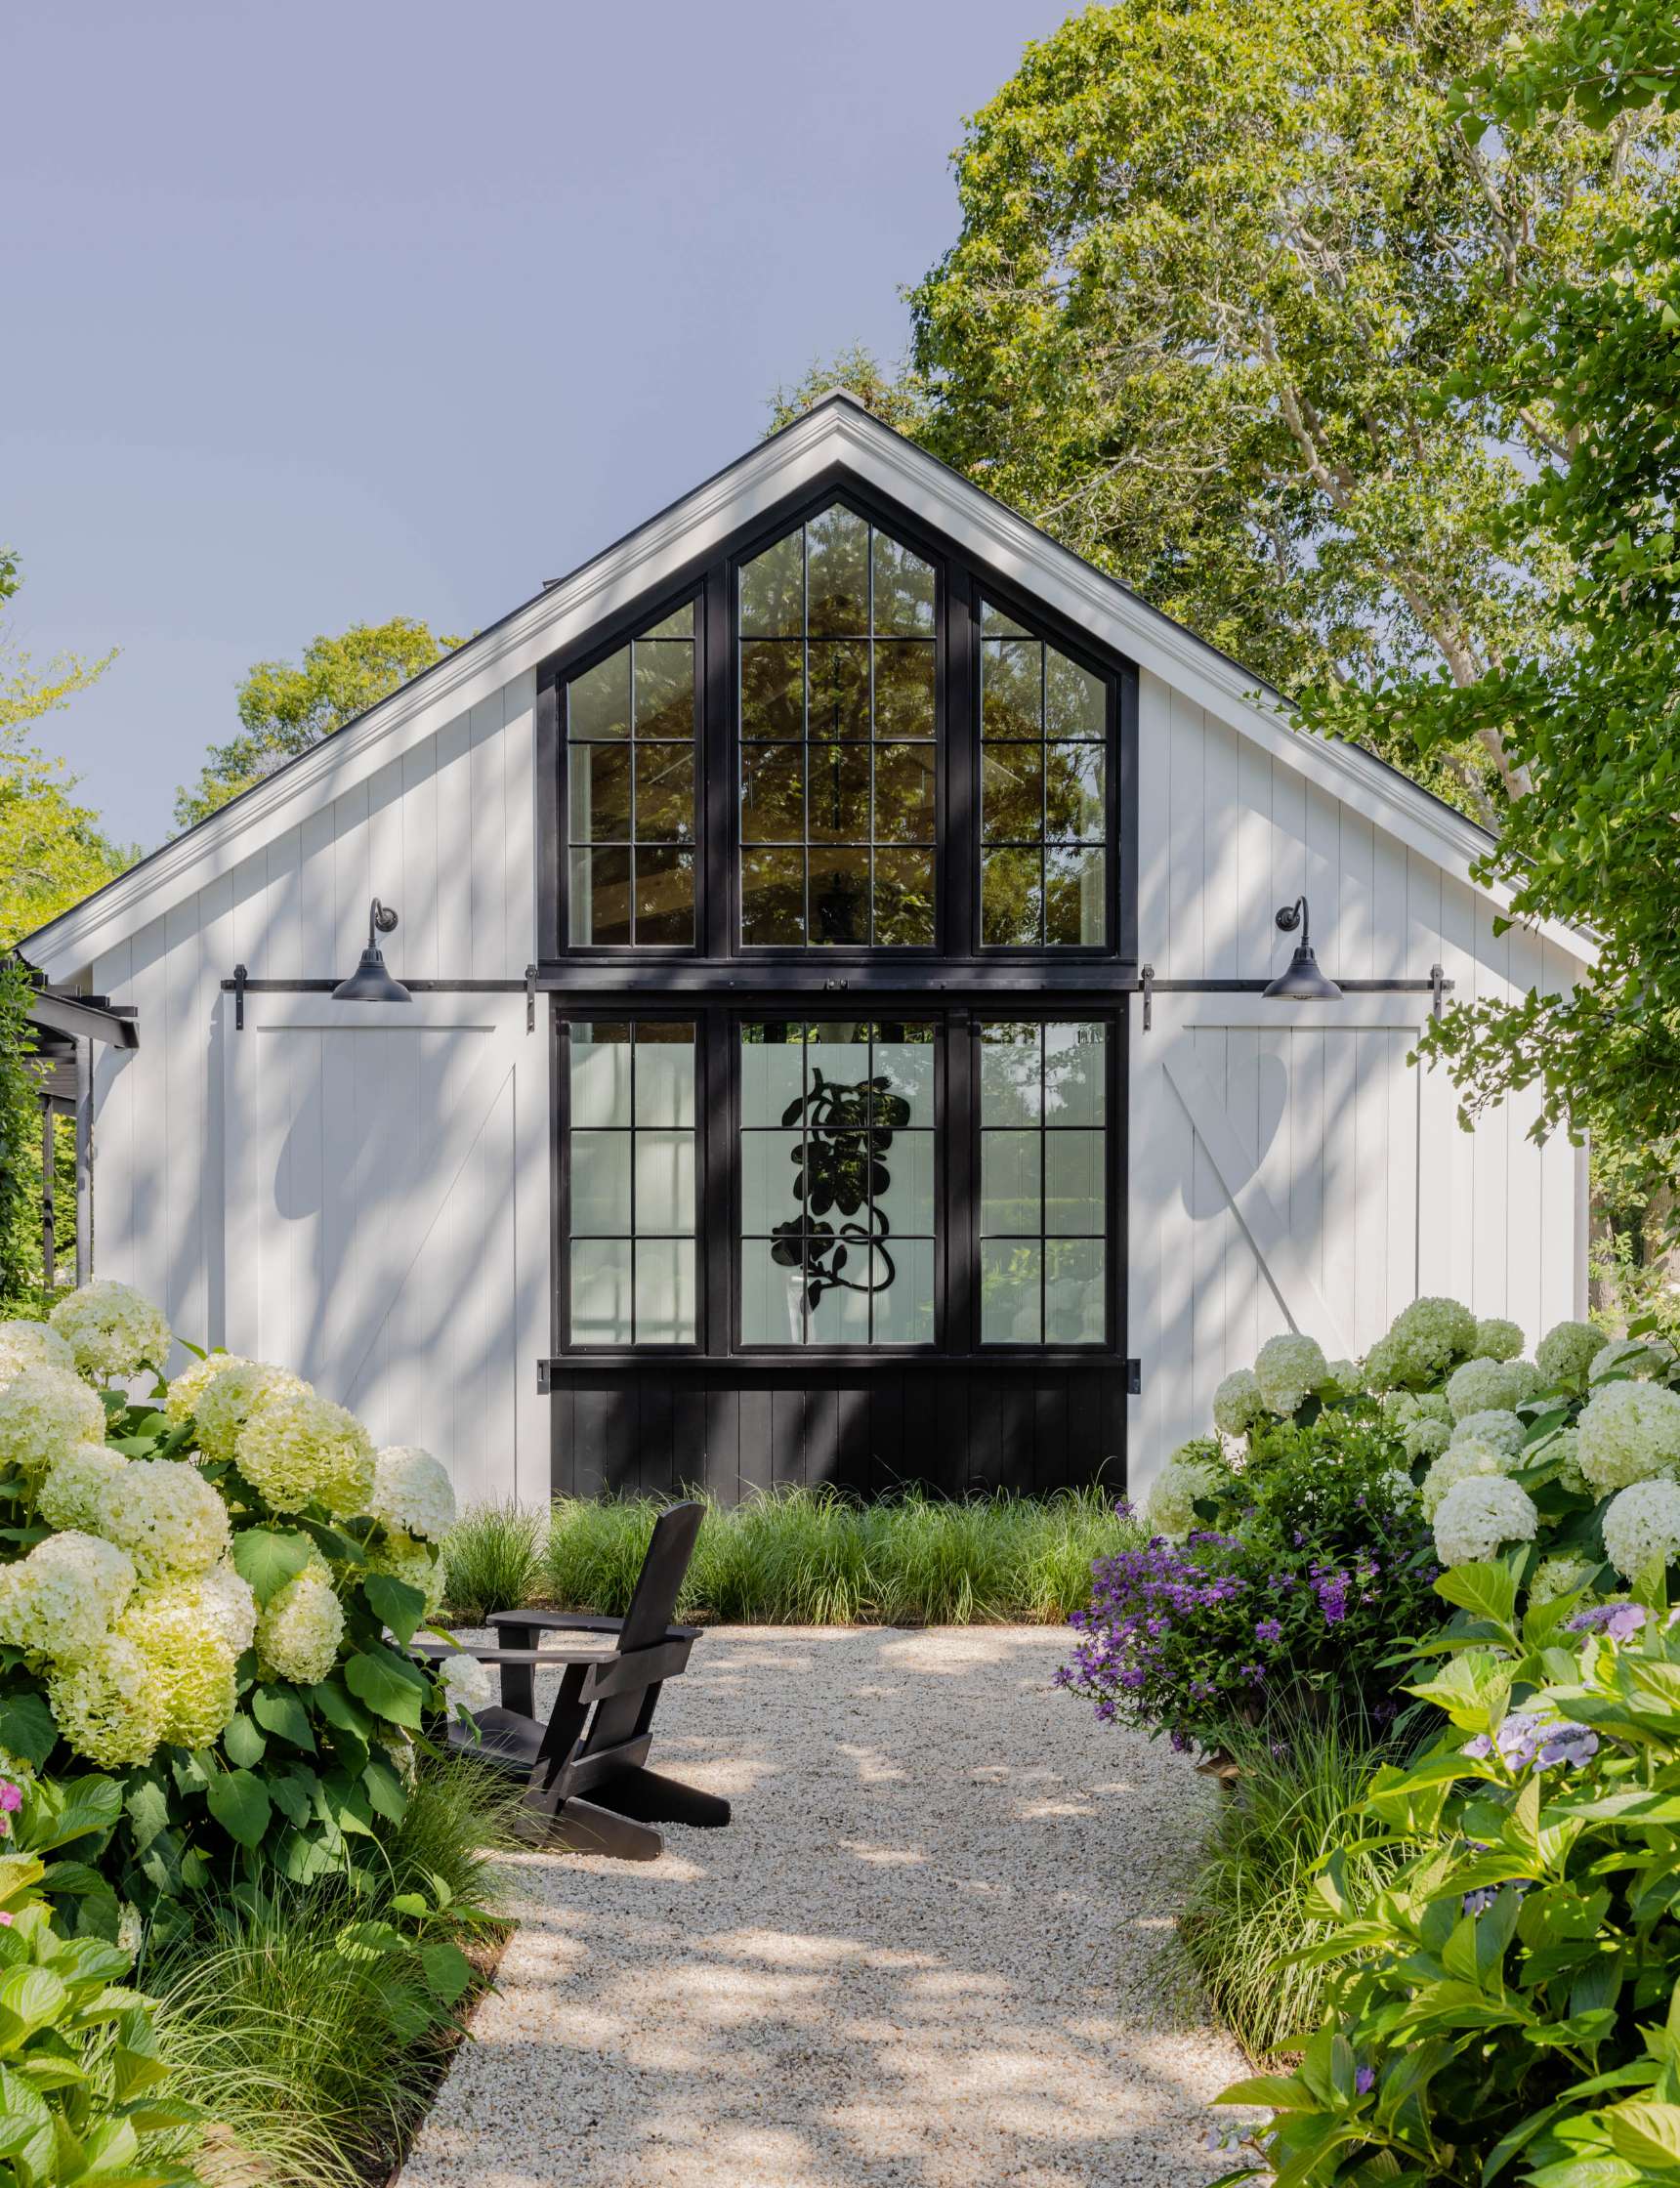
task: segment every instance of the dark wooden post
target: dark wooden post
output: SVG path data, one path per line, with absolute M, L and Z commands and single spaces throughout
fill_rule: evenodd
M 92 1275 L 93 1241 L 93 1039 L 77 1038 L 75 1045 L 76 1094 L 75 1102 L 76 1184 L 76 1221 L 75 1275 L 78 1286 L 88 1282 Z
M 42 1144 L 42 1228 L 43 1288 L 50 1292 L 55 1286 L 56 1233 L 55 1175 L 55 1114 L 52 1096 L 44 1093 L 41 1097 Z

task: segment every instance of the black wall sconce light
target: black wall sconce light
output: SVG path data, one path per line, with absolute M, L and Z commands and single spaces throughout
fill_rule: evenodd
M 382 905 L 376 896 L 370 905 L 368 941 L 356 971 L 331 990 L 334 1001 L 406 1003 L 412 1000 L 409 990 L 388 972 L 376 936 L 393 932 L 399 924 L 398 912 Z
M 1296 1001 L 1340 1001 L 1343 990 L 1319 968 L 1310 941 L 1310 911 L 1304 895 L 1290 905 L 1279 908 L 1275 915 L 1277 928 L 1288 934 L 1299 927 L 1302 933 L 1288 967 L 1266 987 L 1262 993 L 1266 999 Z

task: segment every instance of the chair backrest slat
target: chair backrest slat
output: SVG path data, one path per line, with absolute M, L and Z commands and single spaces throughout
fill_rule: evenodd
M 669 1507 L 658 1516 L 619 1636 L 619 1655 L 657 1643 L 673 1622 L 678 1598 L 691 1562 L 705 1508 L 691 1500 Z M 638 1689 L 601 1702 L 578 1747 L 580 1754 L 596 1752 L 633 1738 L 650 1704 L 646 1690 Z

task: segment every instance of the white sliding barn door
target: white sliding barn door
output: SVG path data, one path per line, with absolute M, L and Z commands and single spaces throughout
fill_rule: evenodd
M 1225 1372 L 1250 1364 L 1265 1338 L 1291 1328 L 1317 1337 L 1330 1357 L 1364 1354 L 1409 1299 L 1444 1283 L 1447 1174 L 1440 1155 L 1455 1128 L 1452 1092 L 1444 1074 L 1407 1062 L 1431 1004 L 1429 994 L 1352 995 L 1335 1004 L 1290 1005 L 1248 994 L 1155 995 L 1150 1032 L 1134 1018 L 1131 1070 L 1130 1344 L 1143 1369 L 1130 1445 L 1133 1491 L 1141 1491 L 1176 1443 L 1208 1430 L 1210 1394 Z
M 328 996 L 246 994 L 244 1030 L 225 1033 L 227 1347 L 291 1368 L 363 1418 L 379 1443 L 419 1443 L 449 1466 L 460 1501 L 547 1498 L 547 1401 L 535 1399 L 536 1360 L 548 1351 L 548 1178 L 545 1039 L 527 1031 L 522 995 L 417 996 L 409 1005 L 334 1005 Z

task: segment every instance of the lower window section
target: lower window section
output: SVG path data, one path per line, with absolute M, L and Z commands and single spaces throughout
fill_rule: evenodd
M 569 1028 L 567 1165 L 569 1336 L 575 1346 L 693 1345 L 697 1333 L 695 1232 L 695 1030 L 693 1023 L 574 1022 Z
M 1107 1026 L 1102 1022 L 987 1022 L 980 1027 L 980 1181 L 979 1201 L 981 1343 L 1075 1346 L 1103 1344 L 1108 1333 Z

